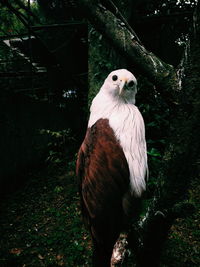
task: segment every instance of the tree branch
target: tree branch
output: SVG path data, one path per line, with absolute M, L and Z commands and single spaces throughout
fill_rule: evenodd
M 131 60 L 135 67 L 136 67 L 145 75 L 146 75 L 151 82 L 158 86 L 158 87 L 163 93 L 168 95 L 168 98 L 174 96 L 172 91 L 179 90 L 179 80 L 177 74 L 175 70 L 172 65 L 167 64 L 161 60 L 152 53 L 148 51 L 138 42 L 136 37 L 132 34 L 125 24 L 112 13 L 99 4 L 97 0 L 80 0 L 81 7 L 84 11 L 87 18 L 93 24 L 95 28 L 107 38 L 113 46 L 119 50 L 120 52 Z
M 47 52 L 48 50 L 49 55 L 52 55 L 53 59 L 54 57 L 53 53 L 52 53 L 44 42 L 40 37 L 37 32 L 34 31 L 33 27 L 30 27 L 29 23 L 26 19 L 26 17 L 22 16 L 22 13 L 20 12 L 12 5 L 5 0 L 0 0 L 0 3 L 8 8 L 20 21 L 24 26 L 24 27 L 28 29 L 28 34 L 30 34 L 34 36 L 35 36 L 36 39 L 39 39 L 37 40 L 41 43 L 41 47 L 42 45 Z
M 23 14 L 12 6 L 10 3 L 5 0 L 0 0 L 0 3 L 8 8 L 12 13 L 16 15 L 16 16 L 20 21 L 26 28 L 30 28 L 29 27 L 27 20 L 27 18 L 23 15 L 25 14 Z
M 19 0 L 15 0 L 15 3 L 17 3 L 19 7 L 23 9 L 25 12 L 26 10 L 27 16 L 31 16 L 36 22 L 36 23 L 40 23 L 40 21 L 38 17 L 31 11 L 32 10 L 28 8 L 24 3 Z

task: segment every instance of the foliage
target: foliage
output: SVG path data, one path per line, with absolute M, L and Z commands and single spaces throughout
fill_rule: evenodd
M 70 0 L 70 1 L 50 0 L 49 1 L 43 0 L 37 0 L 39 7 L 39 8 L 43 14 L 44 17 L 50 22 L 56 22 L 56 23 L 65 21 L 72 18 L 73 20 L 77 20 L 75 19 L 80 18 L 80 10 L 76 9 L 75 8 L 77 4 L 76 1 Z
M 163 157 L 167 141 L 168 134 L 170 121 L 170 112 L 168 104 L 165 101 L 155 89 L 153 85 L 146 80 L 143 76 L 139 76 L 138 81 L 138 92 L 136 96 L 136 104 L 139 108 L 144 118 L 146 134 L 148 155 L 149 174 L 148 187 L 148 197 L 152 197 L 154 192 L 155 187 L 157 183 L 158 176 L 162 165 Z
M 1 11 L 0 16 L 1 23 L 0 28 L 0 36 L 3 35 L 8 35 L 27 34 L 29 30 L 27 27 L 28 24 L 32 25 L 40 23 L 45 23 L 46 19 L 42 14 L 38 4 L 36 0 L 34 1 L 30 1 L 30 11 L 29 8 L 28 1 L 26 0 L 18 0 L 16 1 L 10 0 L 7 2 L 8 6 L 3 2 L 5 1 L 0 1 L 0 7 Z M 15 9 L 18 14 L 23 20 L 27 25 L 25 25 L 24 24 L 14 12 L 10 8 L 11 6 L 14 10 Z
M 40 132 L 40 134 L 44 134 L 49 136 L 50 140 L 50 141 L 48 144 L 47 151 L 48 149 L 47 155 L 46 162 L 52 165 L 56 165 L 67 162 L 66 161 L 68 155 L 69 157 L 71 146 L 72 148 L 74 141 L 75 143 L 75 139 L 72 135 L 72 133 L 70 129 L 63 130 L 59 131 L 53 131 L 45 129 L 41 129 Z
M 15 15 L 10 12 L 7 7 L 3 6 L 0 2 L 0 10 L 1 8 L 0 17 L 1 24 L 0 27 L 0 35 L 6 35 L 22 33 L 25 31 L 26 31 L 24 26 Z M 23 15 L 24 11 L 23 10 L 19 9 L 19 10 Z
M 187 11 L 187 12 L 194 8 L 195 5 L 196 7 L 197 1 L 195 0 L 187 0 L 189 1 L 181 0 L 157 0 L 155 1 L 144 0 L 140 1 L 136 1 L 137 6 L 138 4 L 138 9 L 144 14 L 149 16 L 152 15 L 167 15 L 172 12 Z
M 199 251 L 200 245 L 200 226 L 199 228 L 200 204 L 199 193 L 200 187 L 198 178 L 195 177 L 189 190 L 189 201 L 195 205 L 196 211 L 193 215 L 187 218 L 183 219 L 177 219 L 175 223 L 172 227 L 169 234 L 169 238 L 165 246 L 165 250 L 162 256 L 162 262 L 165 262 L 165 266 L 176 267 L 191 267 L 191 266 L 195 267 L 200 265 Z M 176 248 L 176 251 L 173 250 Z

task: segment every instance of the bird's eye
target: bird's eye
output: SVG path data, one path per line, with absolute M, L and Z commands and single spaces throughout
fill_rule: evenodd
M 135 83 L 134 82 L 133 80 L 131 81 L 126 85 L 131 88 L 132 87 L 133 87 Z
M 112 78 L 113 81 L 117 81 L 118 77 L 117 75 L 113 75 Z

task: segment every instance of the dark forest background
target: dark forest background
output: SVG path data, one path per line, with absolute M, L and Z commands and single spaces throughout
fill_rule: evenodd
M 199 40 L 199 3 L 195 0 L 153 0 L 123 0 L 78 1 L 70 0 L 37 0 L 33 1 L 19 0 L 0 0 L 0 186 L 1 198 L 0 236 L 0 266 L 70 266 L 91 266 L 91 241 L 88 233 L 83 226 L 80 213 L 78 189 L 75 173 L 76 154 L 85 134 L 90 103 L 110 71 L 119 68 L 126 68 L 133 72 L 138 81 L 138 93 L 135 100 L 145 120 L 150 174 L 141 220 L 147 218 L 147 222 L 141 235 L 144 242 L 144 255 L 153 255 L 158 259 L 155 266 L 183 267 L 200 266 L 199 250 L 200 228 L 199 196 L 200 188 L 198 177 L 199 149 L 199 105 L 200 101 L 199 88 L 200 53 Z M 117 41 L 114 34 L 101 28 L 98 18 L 94 17 L 95 8 L 99 8 L 102 14 L 115 17 L 105 28 L 115 29 L 128 29 L 134 37 L 137 47 L 145 47 L 150 54 L 159 57 L 157 62 L 154 57 L 146 63 L 144 55 L 135 60 L 130 56 L 128 39 L 125 33 Z M 154 75 L 148 70 L 160 64 L 161 71 L 174 70 L 178 81 L 171 76 L 172 83 L 164 83 L 165 76 L 159 80 L 155 71 Z M 133 252 L 122 266 L 138 266 Z M 146 252 L 145 244 L 152 247 L 152 252 Z M 151 217 L 146 216 L 149 209 Z M 152 232 L 152 236 L 147 233 Z

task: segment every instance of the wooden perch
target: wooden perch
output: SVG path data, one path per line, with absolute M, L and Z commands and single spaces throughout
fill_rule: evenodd
M 152 53 L 146 50 L 144 46 L 140 44 L 137 39 L 121 20 L 103 6 L 98 4 L 98 1 L 94 0 L 80 0 L 81 7 L 84 11 L 86 16 L 91 23 L 96 29 L 108 39 L 111 44 L 132 61 L 133 65 L 137 68 L 154 84 L 164 93 L 175 90 L 179 89 L 178 77 L 176 71 L 173 66 L 167 64 L 161 60 Z

